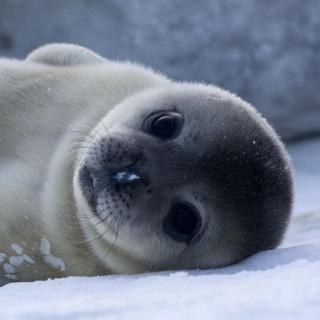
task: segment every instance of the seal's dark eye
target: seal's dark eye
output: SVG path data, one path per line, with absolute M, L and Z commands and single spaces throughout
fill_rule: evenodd
M 162 139 L 172 139 L 176 137 L 180 132 L 182 125 L 183 120 L 182 116 L 178 113 L 174 112 L 168 112 L 163 112 L 149 116 L 144 123 L 144 127 L 147 132 Z
M 175 119 L 172 117 L 168 115 L 163 115 L 156 118 L 152 121 L 151 128 L 153 134 L 161 137 L 166 138 L 170 137 L 173 133 L 175 129 Z
M 188 242 L 197 234 L 200 229 L 201 225 L 201 219 L 200 215 L 196 209 L 191 204 L 182 202 L 183 203 L 178 203 L 172 206 L 168 214 L 164 220 L 163 229 L 164 231 L 169 237 L 178 242 Z

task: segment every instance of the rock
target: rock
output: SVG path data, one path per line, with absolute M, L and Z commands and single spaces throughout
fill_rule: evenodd
M 147 2 L 143 0 L 128 1 L 124 0 L 110 1 L 90 0 L 66 1 L 62 0 L 50 1 L 32 0 L 28 1 L 16 0 L 1 0 L 0 5 L 0 54 L 22 58 L 39 45 L 50 42 L 72 42 L 86 46 L 105 56 L 116 59 L 129 59 L 143 63 L 167 74 L 175 79 L 201 81 L 217 84 L 236 93 L 253 104 L 274 126 L 280 135 L 287 140 L 306 137 L 320 133 L 320 61 L 319 57 L 320 43 L 319 37 L 320 31 L 320 1 L 278 0 L 261 1 L 213 0 L 194 1 L 190 0 L 156 0 Z

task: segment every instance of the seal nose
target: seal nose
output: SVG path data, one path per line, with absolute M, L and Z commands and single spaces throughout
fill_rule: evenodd
M 200 229 L 202 221 L 201 217 L 198 211 L 191 203 L 185 202 L 180 202 L 173 204 L 169 210 L 169 212 L 164 220 L 163 227 L 164 232 L 172 239 L 178 242 L 185 242 L 187 243 L 191 241 Z

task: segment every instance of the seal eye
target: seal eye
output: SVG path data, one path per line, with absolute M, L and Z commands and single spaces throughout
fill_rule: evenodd
M 175 241 L 180 242 L 187 242 L 191 241 L 193 237 L 197 234 L 200 229 L 201 225 L 201 218 L 197 210 L 194 206 L 190 204 L 185 202 L 181 202 L 173 205 L 170 210 L 164 221 L 163 228 L 164 232 L 171 238 Z
M 156 118 L 152 121 L 151 128 L 153 134 L 162 138 L 168 138 L 173 134 L 175 127 L 175 119 L 172 117 L 168 115 L 163 115 Z
M 162 139 L 172 139 L 176 137 L 180 133 L 182 126 L 183 122 L 183 118 L 181 114 L 174 112 L 166 111 L 168 112 L 163 112 L 151 115 L 144 121 L 143 128 L 146 132 Z

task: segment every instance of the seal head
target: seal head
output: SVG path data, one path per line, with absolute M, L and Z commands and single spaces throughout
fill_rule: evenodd
M 210 86 L 187 84 L 172 84 L 133 95 L 114 107 L 96 126 L 86 138 L 79 153 L 74 179 L 74 193 L 78 207 L 78 214 L 89 215 L 90 219 L 81 222 L 88 238 L 96 239 L 92 244 L 92 248 L 108 267 L 119 272 L 136 272 L 152 270 L 219 267 L 238 261 L 259 251 L 273 248 L 279 243 L 285 230 L 291 210 L 292 194 L 292 177 L 288 157 L 282 144 L 271 127 L 251 106 L 232 94 Z M 113 262 L 121 257 L 121 266 Z

